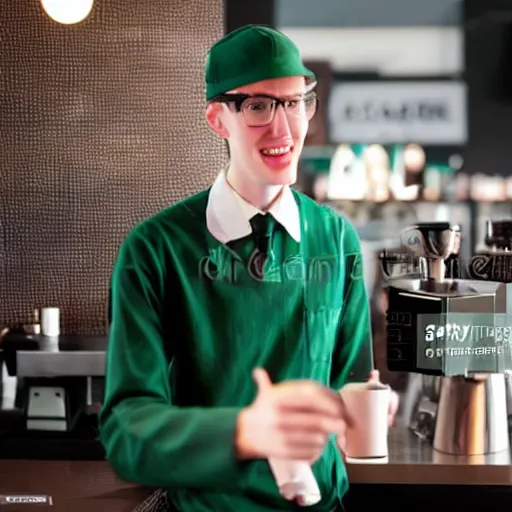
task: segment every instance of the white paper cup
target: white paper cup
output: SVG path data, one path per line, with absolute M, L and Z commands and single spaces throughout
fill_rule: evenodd
M 299 461 L 292 461 L 277 459 L 269 459 L 269 464 L 280 492 L 283 497 L 288 500 L 295 500 L 298 505 L 307 507 L 318 503 L 321 499 L 321 494 L 311 467 L 307 462 Z
M 45 336 L 55 337 L 60 335 L 60 309 L 55 307 L 46 307 L 41 309 L 41 334 Z
M 391 387 L 382 385 L 377 389 L 373 383 L 349 383 L 340 390 L 341 395 L 346 407 L 354 422 L 353 426 L 347 428 L 346 435 L 345 455 L 351 459 L 366 459 L 383 458 L 388 456 L 388 416 L 391 397 Z

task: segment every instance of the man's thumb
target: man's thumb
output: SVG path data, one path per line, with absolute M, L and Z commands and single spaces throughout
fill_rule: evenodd
M 253 378 L 257 386 L 259 393 L 264 392 L 268 390 L 272 387 L 272 382 L 266 370 L 262 368 L 256 368 L 253 372 Z

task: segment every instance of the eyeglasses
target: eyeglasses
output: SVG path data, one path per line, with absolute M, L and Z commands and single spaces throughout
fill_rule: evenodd
M 212 101 L 227 103 L 233 103 L 237 112 L 241 112 L 245 118 L 246 124 L 250 127 L 260 127 L 268 125 L 273 121 L 278 106 L 282 106 L 287 116 L 300 117 L 304 117 L 309 121 L 316 113 L 318 101 L 316 93 L 312 91 L 299 98 L 293 99 L 282 99 L 269 95 L 260 95 L 232 94 L 228 93 L 219 95 L 213 98 Z

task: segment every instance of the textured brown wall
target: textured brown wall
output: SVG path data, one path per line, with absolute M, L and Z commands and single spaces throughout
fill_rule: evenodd
M 209 185 L 225 161 L 224 145 L 211 134 L 204 120 L 203 67 L 208 46 L 223 33 L 222 0 L 97 0 L 90 16 L 81 24 L 70 26 L 56 24 L 43 13 L 38 0 L 1 0 L 0 11 L 0 326 L 25 321 L 34 308 L 52 305 L 60 307 L 63 333 L 101 334 L 105 331 L 106 299 L 111 270 L 121 241 L 136 223 L 172 203 Z

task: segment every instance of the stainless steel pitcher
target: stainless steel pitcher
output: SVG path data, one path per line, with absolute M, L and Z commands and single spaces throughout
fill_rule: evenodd
M 439 451 L 450 454 L 477 455 L 493 453 L 508 450 L 509 444 L 508 423 L 506 401 L 506 388 L 505 375 L 500 373 L 473 375 L 470 379 L 463 376 L 451 377 L 442 379 L 442 390 L 439 400 L 434 440 L 434 448 Z

